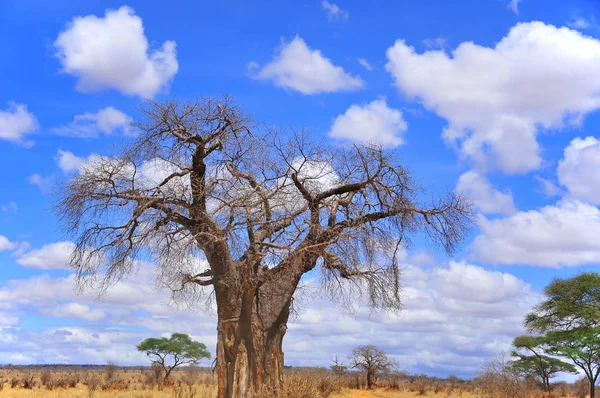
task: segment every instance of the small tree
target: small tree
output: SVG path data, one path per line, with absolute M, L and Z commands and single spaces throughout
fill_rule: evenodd
M 545 300 L 538 304 L 531 313 L 527 315 L 525 322 L 526 327 L 531 331 L 544 334 L 544 351 L 550 355 L 566 357 L 585 373 L 589 383 L 590 398 L 595 398 L 595 385 L 600 373 L 600 322 L 598 308 L 600 308 L 600 273 L 584 273 L 570 279 L 556 279 L 544 289 Z
M 108 361 L 104 368 L 106 376 L 107 381 L 112 381 L 115 376 L 118 369 L 118 365 L 114 362 L 110 361 Z
M 349 357 L 350 361 L 350 366 L 353 368 L 362 370 L 367 373 L 367 385 L 368 389 L 371 389 L 377 380 L 377 374 L 381 372 L 386 372 L 392 370 L 396 365 L 395 361 L 387 356 L 384 352 L 371 345 L 364 346 L 360 346 L 354 349 Z
M 207 350 L 205 344 L 192 340 L 187 334 L 173 333 L 170 338 L 163 337 L 161 338 L 148 338 L 142 341 L 136 348 L 140 351 L 145 352 L 152 362 L 154 364 L 160 365 L 164 371 L 164 377 L 163 384 L 167 381 L 171 372 L 177 367 L 184 364 L 196 364 L 203 358 L 210 359 L 210 354 Z M 169 357 L 171 358 L 173 364 L 169 365 Z
M 348 368 L 342 361 L 337 354 L 334 354 L 333 358 L 332 359 L 332 364 L 330 367 L 333 373 L 337 375 L 337 376 L 341 376 L 345 374 Z
M 545 341 L 544 337 L 524 336 L 517 337 L 513 342 L 513 346 L 517 349 L 511 354 L 518 359 L 512 360 L 512 366 L 524 376 L 533 378 L 541 382 L 544 390 L 548 392 L 551 390 L 550 379 L 560 372 L 577 373 L 576 369 L 573 365 L 552 357 L 541 354 Z M 526 351 L 534 355 L 527 355 L 522 352 Z

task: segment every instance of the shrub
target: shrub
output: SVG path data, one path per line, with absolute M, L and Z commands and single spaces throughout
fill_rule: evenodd
M 40 380 L 42 385 L 47 387 L 48 389 L 52 389 L 53 385 L 52 384 L 52 378 L 53 380 L 52 373 L 48 370 L 43 370 L 40 376 Z
M 104 368 L 107 381 L 112 381 L 116 374 L 118 370 L 118 367 L 116 363 L 109 361 L 107 363 Z
M 582 377 L 575 382 L 574 386 L 574 390 L 573 392 L 576 398 L 586 398 L 590 388 L 589 385 L 588 379 L 586 377 Z

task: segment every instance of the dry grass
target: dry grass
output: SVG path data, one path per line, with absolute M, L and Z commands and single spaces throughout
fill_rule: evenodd
M 372 391 L 356 390 L 345 390 L 340 393 L 333 394 L 330 398 L 402 398 L 425 397 L 434 397 L 443 398 L 448 396 L 442 393 L 427 392 L 425 395 L 420 395 L 416 392 L 408 391 L 396 391 L 376 390 Z M 466 398 L 482 398 L 481 396 L 467 392 L 460 395 L 449 395 L 452 396 Z
M 38 369 L 0 369 L 0 398 L 30 398 L 39 397 L 60 398 L 121 398 L 214 398 L 216 394 L 216 378 L 212 373 L 196 369 L 174 372 L 170 384 L 164 387 L 160 381 L 160 375 L 149 369 L 133 370 L 108 367 L 104 369 L 58 369 L 54 368 Z M 428 380 L 424 378 L 405 379 L 389 378 L 381 383 L 384 387 L 371 391 L 352 389 L 360 379 L 355 375 L 340 377 L 321 370 L 286 371 L 285 388 L 280 397 L 291 398 L 411 398 L 415 397 L 460 398 L 490 398 L 489 387 L 466 384 L 445 383 L 438 380 Z M 562 395 L 556 394 L 549 396 L 532 392 L 527 398 L 557 398 Z M 260 398 L 269 398 L 271 394 L 261 393 Z

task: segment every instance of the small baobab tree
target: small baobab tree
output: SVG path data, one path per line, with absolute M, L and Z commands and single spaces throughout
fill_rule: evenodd
M 226 96 L 184 103 L 170 102 L 148 102 L 136 127 L 140 134 L 122 150 L 106 156 L 93 157 L 63 187 L 55 210 L 76 242 L 72 261 L 81 282 L 95 281 L 102 289 L 135 270 L 140 260 L 155 262 L 160 269 L 160 281 L 181 297 L 198 300 L 208 293 L 217 305 L 217 346 L 218 398 L 245 397 L 253 391 L 282 388 L 284 360 L 282 346 L 294 295 L 304 275 L 321 275 L 322 290 L 346 304 L 366 300 L 374 309 L 400 309 L 399 274 L 396 256 L 413 234 L 422 232 L 451 253 L 471 223 L 471 205 L 460 196 L 451 192 L 434 201 L 421 201 L 422 190 L 391 152 L 375 146 L 331 146 L 311 140 L 306 133 L 283 131 L 255 123 Z
M 367 345 L 365 346 L 360 346 L 355 348 L 349 356 L 350 363 L 350 367 L 364 371 L 366 373 L 367 381 L 367 388 L 371 389 L 377 381 L 377 375 L 382 372 L 388 372 L 397 366 L 394 360 L 388 357 L 386 353 L 372 345 Z

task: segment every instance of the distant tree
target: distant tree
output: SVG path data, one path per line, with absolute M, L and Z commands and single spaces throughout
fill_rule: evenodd
M 350 362 L 350 367 L 365 371 L 367 376 L 367 386 L 370 390 L 377 381 L 377 375 L 382 372 L 387 372 L 396 367 L 395 361 L 387 356 L 384 352 L 371 345 L 369 345 L 356 347 L 349 356 Z
M 513 344 L 515 348 L 511 355 L 516 358 L 512 362 L 512 366 L 523 375 L 538 380 L 542 385 L 545 391 L 550 392 L 551 388 L 550 379 L 554 377 L 557 373 L 564 372 L 577 374 L 577 370 L 573 365 L 565 362 L 557 358 L 548 356 L 543 354 L 543 349 L 546 339 L 543 337 L 538 337 L 523 335 L 514 339 Z M 523 353 L 524 351 L 533 354 L 529 355 Z
M 545 288 L 543 292 L 546 299 L 536 306 L 532 312 L 526 316 L 525 325 L 530 331 L 543 334 L 543 349 L 547 354 L 567 358 L 585 373 L 589 384 L 590 398 L 595 398 L 595 387 L 600 371 L 600 274 L 594 273 L 584 273 L 570 279 L 556 279 Z
M 115 376 L 118 369 L 118 365 L 114 362 L 112 361 L 108 361 L 105 366 L 104 368 L 107 380 L 112 381 Z
M 348 368 L 348 366 L 343 363 L 337 354 L 334 354 L 333 358 L 332 359 L 332 364 L 330 368 L 334 374 L 340 376 L 345 374 Z
M 217 309 L 217 366 L 219 398 L 246 397 L 253 391 L 282 390 L 284 359 L 282 345 L 295 293 L 305 274 L 318 269 L 322 276 L 322 290 L 343 304 L 367 303 L 375 310 L 401 310 L 400 277 L 397 256 L 415 234 L 422 234 L 451 254 L 472 224 L 472 204 L 453 191 L 432 200 L 412 177 L 393 150 L 373 145 L 332 145 L 311 139 L 308 133 L 287 131 L 255 122 L 226 96 L 220 99 L 205 98 L 190 102 L 149 102 L 141 110 L 142 118 L 134 125 L 139 134 L 119 152 L 91 158 L 61 189 L 55 210 L 76 246 L 70 263 L 77 272 L 79 282 L 99 280 L 101 289 L 134 272 L 139 262 L 151 260 L 158 265 L 160 278 L 175 294 L 194 300 L 214 298 Z
M 510 356 L 503 352 L 484 364 L 475 382 L 484 389 L 495 394 L 490 396 L 506 398 L 523 398 L 530 397 L 529 391 L 526 390 L 523 383 L 524 379 L 522 375 L 512 364 L 510 360 Z
M 167 381 L 173 369 L 181 365 L 188 364 L 196 365 L 203 358 L 210 359 L 210 354 L 203 343 L 192 340 L 187 334 L 173 333 L 170 338 L 163 337 L 161 338 L 148 338 L 142 341 L 136 348 L 140 351 L 145 352 L 153 364 L 160 365 L 164 371 L 165 376 L 163 382 Z
M 451 384 L 456 384 L 461 382 L 462 380 L 457 376 L 453 374 L 450 374 L 446 379 L 447 382 Z

